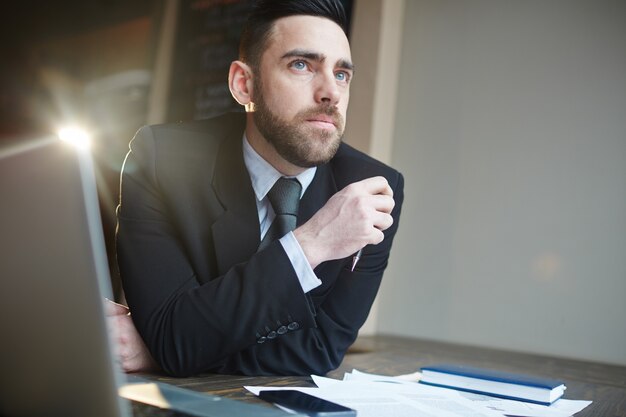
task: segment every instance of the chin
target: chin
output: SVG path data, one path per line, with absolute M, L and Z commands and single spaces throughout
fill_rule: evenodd
M 304 155 L 300 158 L 298 158 L 298 166 L 305 168 L 309 168 L 317 166 L 322 165 L 329 162 L 335 155 L 339 147 L 341 141 L 341 137 L 331 142 L 326 141 L 323 147 L 316 149 L 311 149 Z

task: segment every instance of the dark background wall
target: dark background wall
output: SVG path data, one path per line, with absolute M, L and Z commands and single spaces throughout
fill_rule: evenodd
M 144 123 L 146 110 L 160 9 L 160 2 L 155 0 L 122 1 L 70 0 L 44 2 L 32 1 L 11 2 L 8 8 L 3 7 L 3 23 L 0 28 L 0 146 L 9 146 L 13 143 L 54 133 L 61 125 L 77 124 L 86 128 L 93 135 L 92 152 L 96 166 L 104 232 L 112 270 L 115 271 L 114 246 L 115 209 L 120 169 L 128 142 L 137 128 Z
M 46 2 L 28 0 L 12 3 L 2 10 L 4 20 L 0 31 L 0 148 L 43 135 L 54 134 L 63 125 L 79 125 L 92 135 L 92 153 L 95 164 L 105 237 L 112 273 L 116 275 L 114 250 L 115 210 L 118 201 L 119 173 L 130 140 L 138 128 L 146 123 L 151 89 L 154 85 L 155 61 L 158 51 L 166 0 L 65 0 Z M 165 122 L 206 118 L 227 111 L 240 110 L 226 87 L 229 63 L 236 58 L 240 33 L 252 0 L 177 0 L 178 10 L 170 84 Z M 344 4 L 350 16 L 352 0 L 346 0 Z

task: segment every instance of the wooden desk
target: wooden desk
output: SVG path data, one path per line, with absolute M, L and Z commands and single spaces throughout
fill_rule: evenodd
M 341 379 L 344 373 L 353 369 L 385 375 L 396 375 L 414 372 L 422 366 L 442 362 L 450 362 L 514 372 L 518 372 L 564 380 L 567 387 L 564 398 L 594 401 L 591 405 L 575 416 L 579 417 L 626 416 L 626 367 L 609 365 L 492 349 L 478 348 L 439 342 L 382 335 L 360 337 L 351 349 L 338 369 L 329 373 L 329 377 Z M 266 404 L 243 389 L 243 385 L 302 386 L 315 386 L 309 377 L 252 377 L 209 374 L 191 378 L 174 378 L 151 375 L 141 375 L 149 378 L 194 390 L 218 395 L 233 399 Z

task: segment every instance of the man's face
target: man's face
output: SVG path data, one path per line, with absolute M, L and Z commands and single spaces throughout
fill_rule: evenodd
M 319 165 L 329 161 L 337 151 L 343 134 L 349 97 L 349 86 L 352 75 L 351 53 L 347 38 L 339 26 L 329 19 L 307 16 L 292 16 L 277 20 L 254 78 L 254 121 L 259 131 L 283 159 L 296 166 L 305 168 Z

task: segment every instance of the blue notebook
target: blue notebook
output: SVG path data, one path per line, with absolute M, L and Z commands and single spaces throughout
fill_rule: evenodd
M 459 365 L 447 364 L 440 364 L 421 368 L 422 376 L 420 383 L 503 398 L 530 402 L 547 405 L 551 404 L 562 396 L 566 388 L 562 381 L 525 375 Z

